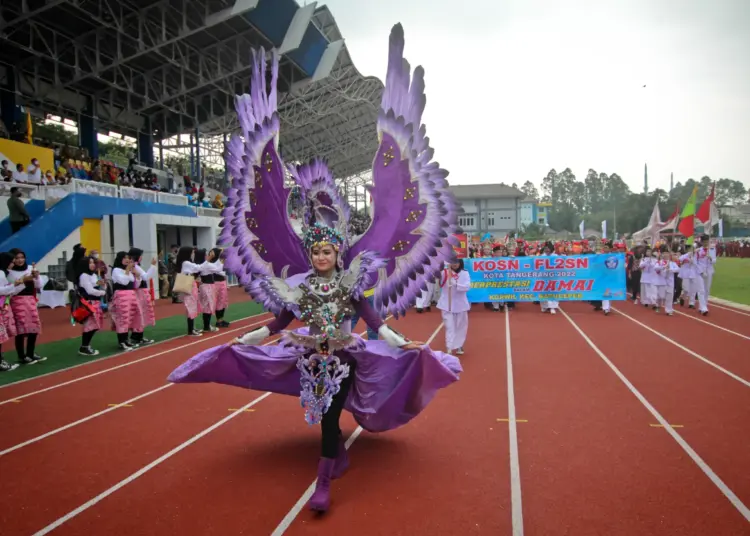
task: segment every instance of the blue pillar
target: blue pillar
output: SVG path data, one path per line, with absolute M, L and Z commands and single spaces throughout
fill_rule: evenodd
M 196 145 L 195 143 L 196 151 L 196 175 L 199 183 L 202 183 L 202 179 L 200 151 L 200 134 L 199 127 L 196 127 L 195 132 Z
M 79 131 L 79 144 L 87 150 L 92 159 L 96 160 L 99 156 L 98 139 L 96 126 L 96 107 L 94 99 L 88 96 L 86 108 L 79 115 L 78 121 Z
M 144 165 L 149 168 L 154 168 L 153 138 L 150 118 L 144 118 L 144 123 L 143 130 L 139 131 L 137 140 L 138 146 L 138 160 Z
M 0 89 L 0 114 L 5 124 L 9 131 L 14 123 L 19 123 L 22 119 L 22 113 L 17 99 L 16 76 L 15 69 L 10 66 L 6 66 L 6 83 Z

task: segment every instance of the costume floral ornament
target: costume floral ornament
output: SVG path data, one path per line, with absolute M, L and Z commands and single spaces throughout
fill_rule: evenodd
M 372 168 L 373 221 L 361 236 L 348 235 L 350 209 L 336 186 L 330 169 L 321 158 L 296 166 L 286 165 L 277 154 L 280 124 L 277 105 L 278 54 L 271 54 L 271 87 L 266 89 L 266 53 L 255 50 L 250 94 L 236 97 L 236 109 L 242 133 L 228 143 L 226 159 L 232 182 L 222 214 L 220 243 L 225 244 L 225 268 L 234 273 L 249 294 L 277 317 L 271 324 L 240 337 L 237 343 L 206 350 L 175 370 L 169 380 L 181 383 L 214 382 L 300 397 L 308 424 L 323 422 L 344 383 L 355 382 L 342 404 L 366 431 L 381 432 L 401 426 L 417 416 L 439 390 L 457 381 L 462 366 L 455 357 L 423 347 L 414 348 L 405 337 L 382 322 L 382 317 L 403 315 L 451 257 L 457 229 L 458 205 L 448 188 L 447 173 L 435 162 L 422 120 L 425 103 L 423 68 L 412 69 L 403 57 L 404 35 L 399 24 L 391 32 L 387 75 L 377 126 L 379 144 Z M 332 273 L 317 273 L 312 265 L 313 250 L 328 245 L 334 248 L 336 268 Z M 381 341 L 366 341 L 352 332 L 350 319 L 357 313 L 380 335 Z M 259 345 L 266 337 L 277 332 L 283 333 L 279 345 Z M 306 327 L 284 330 L 295 317 Z M 374 310 L 362 296 L 373 289 Z

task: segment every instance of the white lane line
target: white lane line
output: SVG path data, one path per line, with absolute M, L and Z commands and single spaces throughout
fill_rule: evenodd
M 0 406 L 43 393 L 88 379 L 99 376 L 103 374 L 117 370 L 170 353 L 199 344 L 206 341 L 221 337 L 229 333 L 246 330 L 255 326 L 267 323 L 268 318 L 252 324 L 232 329 L 219 332 L 218 334 L 207 337 L 201 337 L 192 342 L 184 344 L 180 346 L 159 352 L 100 371 L 41 389 L 28 393 L 0 401 Z
M 124 405 L 132 403 L 172 386 L 172 384 L 165 384 L 165 385 L 145 393 L 143 393 L 120 404 L 111 407 L 78 420 L 53 430 L 4 450 L 0 451 L 0 457 L 54 435 L 116 410 Z
M 52 531 L 90 508 L 172 457 L 218 428 L 271 395 L 272 393 L 266 392 L 241 408 L 197 434 L 157 459 L 129 476 L 87 502 L 35 533 L 35 536 L 42 536 Z
M 0 386 L 0 390 L 32 381 L 82 367 L 88 366 L 97 363 L 129 354 L 130 352 L 118 352 L 111 355 L 88 361 L 72 366 L 49 372 L 28 378 L 11 382 Z M 266 317 L 265 320 L 272 320 L 273 318 L 269 313 L 264 312 L 244 317 L 238 318 L 232 321 L 234 323 L 241 322 L 253 318 Z M 158 346 L 179 339 L 186 337 L 186 335 L 181 335 L 169 338 L 153 344 L 149 348 Z
M 587 343 L 608 366 L 668 433 L 742 515 L 750 523 L 750 510 L 693 449 L 682 437 L 633 385 L 624 375 L 605 355 L 570 317 L 564 310 L 560 311 Z
M 314 492 L 317 481 L 317 477 L 305 491 L 296 503 L 292 507 L 272 533 L 272 536 L 282 536 L 291 525 L 299 514 L 305 507 Z M 357 427 L 350 437 L 346 440 L 345 447 L 348 451 L 352 445 L 363 431 L 362 427 Z M 431 343 L 445 324 L 441 323 L 426 342 L 427 346 Z
M 710 304 L 733 312 L 749 316 L 748 312 L 750 312 L 750 305 L 743 304 L 711 296 L 710 295 L 709 300 Z
M 700 322 L 734 335 L 742 338 L 750 341 L 750 336 L 745 335 L 731 330 L 719 325 L 702 319 L 695 316 L 686 314 L 682 312 L 675 310 L 674 312 L 680 315 L 691 319 Z
M 740 377 L 710 360 L 700 355 L 681 344 L 668 337 L 637 320 L 618 309 L 613 307 L 612 309 L 616 311 L 621 315 L 653 333 L 668 342 L 679 348 L 699 360 L 711 366 L 735 380 L 741 383 L 747 387 L 750 387 L 750 382 Z
M 272 394 L 271 392 L 267 392 L 251 402 L 235 411 L 227 417 L 211 426 L 169 452 L 92 499 L 49 525 L 35 534 L 35 536 L 46 534 L 73 518 L 152 469 L 228 421 L 252 407 Z M 113 410 L 119 407 L 112 407 L 103 411 L 29 441 L 23 444 L 8 449 L 9 452 L 54 434 Z M 127 404 L 173 385 L 169 383 L 153 391 L 143 394 L 119 405 Z M 262 344 L 266 346 L 277 343 L 280 338 Z M 442 327 L 442 323 L 429 341 L 435 336 Z M 354 439 L 350 438 L 352 443 L 357 437 L 353 434 Z M 365 335 L 366 330 L 360 334 Z M 387 320 L 392 317 L 388 315 Z M 5 454 L 4 450 L 0 455 Z
M 172 383 L 168 383 L 155 389 L 137 396 L 131 399 L 68 424 L 31 439 L 4 450 L 0 452 L 0 457 L 19 449 L 34 443 L 83 423 L 104 415 L 119 408 L 156 393 L 173 385 Z M 279 338 L 277 338 L 262 345 L 265 346 L 278 342 Z
M 509 436 L 510 468 L 512 531 L 513 536 L 523 536 L 524 532 L 519 455 L 514 388 L 510 324 L 510 311 L 506 308 L 505 320 L 506 336 L 506 357 L 507 377 Z

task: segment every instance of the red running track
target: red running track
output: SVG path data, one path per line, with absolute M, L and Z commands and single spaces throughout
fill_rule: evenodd
M 339 533 L 415 535 L 511 534 L 513 523 L 510 477 L 506 337 L 510 337 L 514 377 L 523 526 L 527 535 L 570 534 L 707 535 L 750 535 L 750 524 L 664 429 L 650 426 L 656 420 L 563 315 L 541 315 L 533 304 L 521 304 L 509 316 L 510 331 L 505 330 L 505 314 L 476 309 L 471 315 L 462 380 L 439 394 L 424 414 L 404 428 L 385 434 L 361 434 L 351 447 L 352 466 L 347 476 L 334 483 L 332 512 L 318 520 L 303 509 L 286 530 L 286 534 Z M 305 426 L 296 399 L 271 395 L 202 438 L 55 529 L 53 534 L 271 534 L 313 481 L 319 445 L 318 430 Z M 164 390 L 0 457 L 4 504 L 14 506 L 0 513 L 3 535 L 31 534 L 90 500 L 262 394 L 216 385 L 179 385 Z M 675 429 L 745 504 L 750 504 L 750 491 L 742 476 L 748 474 L 747 387 L 617 313 L 605 317 L 583 304 L 564 304 L 562 309 L 668 421 L 685 427 Z M 145 392 L 164 381 L 164 374 L 198 350 L 192 346 L 0 407 L 23 414 L 23 424 L 44 413 L 46 427 L 75 420 L 89 404 L 91 414 L 131 393 Z M 632 317 L 676 339 L 700 324 L 685 317 L 659 318 L 630 304 L 615 304 Z M 415 339 L 426 340 L 440 324 L 439 314 L 409 315 L 396 328 Z M 736 349 L 721 357 L 702 346 L 691 349 L 739 374 L 744 362 Z M 708 325 L 702 338 L 679 338 L 681 345 L 699 345 L 702 339 L 726 346 L 731 335 Z M 346 415 L 344 431 L 351 434 L 356 424 Z M 432 347 L 444 348 L 442 331 Z M 223 334 L 205 347 L 232 337 Z M 16 440 L 30 436 L 13 430 Z M 0 413 L 5 431 L 8 413 Z

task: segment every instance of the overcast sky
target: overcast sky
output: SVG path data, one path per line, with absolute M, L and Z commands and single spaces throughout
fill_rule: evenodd
M 456 184 L 533 181 L 538 187 L 549 169 L 570 167 L 581 180 L 590 167 L 600 172 L 619 173 L 634 191 L 642 191 L 644 162 L 649 163 L 649 189 L 669 187 L 670 171 L 678 182 L 692 177 L 733 178 L 750 187 L 750 0 L 463 0 L 327 0 L 358 69 L 364 74 L 385 78 L 388 36 L 392 25 L 401 21 L 406 33 L 406 56 L 412 65 L 424 65 L 428 98 L 425 121 L 438 160 L 450 173 L 449 181 Z

